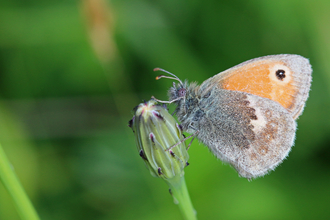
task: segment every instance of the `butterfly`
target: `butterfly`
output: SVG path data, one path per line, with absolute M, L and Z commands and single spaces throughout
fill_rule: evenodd
M 174 74 L 159 68 L 154 69 L 168 73 L 174 77 L 160 75 L 155 79 L 166 78 L 177 80 L 169 90 L 169 101 L 156 101 L 167 103 L 173 103 L 177 105 L 175 112 L 183 130 L 196 136 L 199 140 L 209 148 L 211 152 L 224 162 L 228 163 L 234 167 L 240 176 L 250 179 L 262 176 L 275 169 L 288 155 L 294 143 L 297 125 L 296 120 L 302 113 L 309 94 L 312 79 L 311 75 L 312 69 L 309 60 L 299 55 L 282 54 L 280 55 L 271 55 L 253 59 L 242 63 L 218 74 L 208 79 L 201 84 L 183 82 Z

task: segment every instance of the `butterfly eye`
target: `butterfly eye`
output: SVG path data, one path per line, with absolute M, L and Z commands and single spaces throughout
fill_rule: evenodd
M 185 96 L 186 93 L 186 89 L 182 88 L 178 91 L 178 96 L 181 97 Z
M 279 80 L 284 81 L 282 80 L 286 77 L 285 72 L 284 70 L 280 69 L 276 71 L 276 76 Z

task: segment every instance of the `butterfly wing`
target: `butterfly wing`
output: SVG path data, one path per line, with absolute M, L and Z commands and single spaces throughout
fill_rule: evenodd
M 199 130 L 197 137 L 202 142 L 221 160 L 229 163 L 236 169 L 240 176 L 247 178 L 255 178 L 264 175 L 281 163 L 288 154 L 294 142 L 296 127 L 296 123 L 289 112 L 278 103 L 261 97 L 243 92 L 218 89 L 215 86 L 209 93 L 209 97 L 201 99 L 199 111 L 203 111 L 204 113 L 199 113 L 200 118 L 192 119 L 191 125 L 195 127 Z
M 281 54 L 283 55 L 271 55 L 250 60 L 233 67 L 210 78 L 201 85 L 201 90 L 207 91 L 215 85 L 222 89 L 246 92 L 251 94 L 270 99 L 279 103 L 290 112 L 293 118 L 297 119 L 302 112 L 309 93 L 312 78 L 311 77 L 312 70 L 308 59 L 298 55 Z

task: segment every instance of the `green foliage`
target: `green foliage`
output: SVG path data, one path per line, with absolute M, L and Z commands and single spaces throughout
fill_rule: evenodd
M 144 219 L 177 219 L 181 216 L 170 195 L 164 182 L 150 176 L 137 152 L 132 132 L 127 126 L 127 122 L 132 116 L 131 109 L 144 99 L 149 100 L 152 95 L 159 99 L 166 100 L 167 89 L 173 84 L 170 80 L 155 81 L 154 67 L 160 67 L 172 72 L 182 79 L 201 82 L 217 73 L 249 59 L 265 55 L 284 53 L 294 53 L 309 58 L 314 70 L 312 88 L 304 113 L 299 119 L 295 146 L 286 161 L 273 172 L 266 176 L 249 182 L 239 177 L 233 169 L 219 161 L 203 146 L 195 140 L 189 151 L 189 165 L 185 170 L 186 182 L 199 219 L 325 219 L 330 218 L 329 202 L 330 166 L 329 136 L 330 128 L 329 110 L 330 106 L 330 28 L 329 0 L 311 1 L 304 0 L 252 1 L 163 1 L 107 1 L 112 18 L 108 33 L 114 44 L 102 45 L 98 51 L 90 42 L 103 42 L 91 40 L 90 21 L 84 12 L 81 1 L 0 1 L 0 141 L 22 184 L 37 210 L 41 219 L 53 220 L 80 219 Z M 4 188 L 0 184 L 0 219 L 19 219 L 13 204 Z

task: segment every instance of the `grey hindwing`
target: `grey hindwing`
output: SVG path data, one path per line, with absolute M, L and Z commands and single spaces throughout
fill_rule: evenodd
M 240 176 L 247 178 L 253 178 L 264 175 L 281 163 L 288 154 L 294 142 L 296 124 L 289 112 L 278 103 L 272 100 L 243 92 L 218 89 L 214 87 L 206 97 L 199 100 L 198 107 L 187 118 L 191 126 L 199 130 L 197 138 L 206 145 L 220 159 L 231 164 L 238 172 Z

